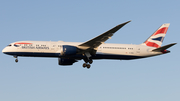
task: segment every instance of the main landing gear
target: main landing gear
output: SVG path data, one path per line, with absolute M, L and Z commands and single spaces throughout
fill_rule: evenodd
M 16 57 L 15 61 L 17 64 L 18 60 L 17 56 L 14 56 L 15 59 Z
M 88 70 L 91 66 L 90 64 L 94 63 L 93 62 L 92 58 L 90 58 L 91 56 L 92 55 L 88 52 L 86 52 L 82 55 L 85 55 L 87 57 L 83 59 L 85 62 L 83 65 L 84 69 L 86 66 Z M 89 63 L 89 64 L 88 65 L 88 63 Z
M 88 60 L 84 60 L 85 62 L 83 65 L 84 69 L 86 66 L 88 70 L 91 66 L 90 64 L 94 63 L 93 62 L 92 60 L 86 61 Z M 88 63 L 89 61 L 89 65 Z

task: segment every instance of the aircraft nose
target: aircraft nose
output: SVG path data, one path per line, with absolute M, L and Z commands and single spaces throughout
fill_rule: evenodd
M 5 53 L 6 52 L 6 48 L 5 47 L 2 51 L 2 53 Z

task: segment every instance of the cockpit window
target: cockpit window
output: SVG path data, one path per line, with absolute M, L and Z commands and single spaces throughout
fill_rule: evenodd
M 11 44 L 10 44 L 6 46 L 11 46 Z
M 14 44 L 15 47 L 19 47 L 19 45 Z

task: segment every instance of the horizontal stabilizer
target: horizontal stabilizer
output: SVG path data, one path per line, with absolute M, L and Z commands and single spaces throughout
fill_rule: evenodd
M 166 45 L 159 48 L 157 48 L 151 51 L 156 52 L 161 52 L 176 44 L 178 43 L 171 43 L 173 44 Z

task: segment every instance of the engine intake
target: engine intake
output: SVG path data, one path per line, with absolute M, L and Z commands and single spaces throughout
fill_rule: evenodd
M 61 52 L 62 56 L 71 55 L 75 55 L 77 52 L 77 47 L 68 45 L 63 45 L 62 49 L 63 47 L 63 51 Z

